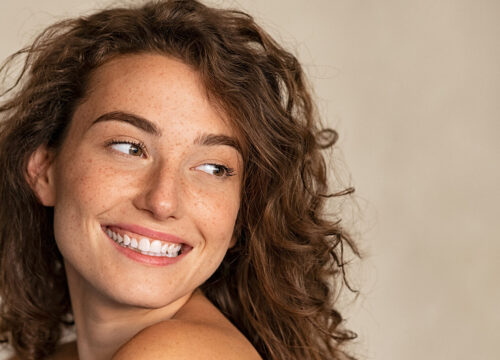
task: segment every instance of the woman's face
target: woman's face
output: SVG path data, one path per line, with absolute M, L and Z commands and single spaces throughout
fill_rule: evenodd
M 229 124 L 208 100 L 197 73 L 183 63 L 161 55 L 144 54 L 119 57 L 105 64 L 93 73 L 86 98 L 76 109 L 67 136 L 52 165 L 53 175 L 55 238 L 69 272 L 101 293 L 121 303 L 147 307 L 161 307 L 191 293 L 215 271 L 232 243 L 233 231 L 240 203 L 240 188 L 243 165 L 235 133 Z M 115 233 L 118 240 L 111 240 Z

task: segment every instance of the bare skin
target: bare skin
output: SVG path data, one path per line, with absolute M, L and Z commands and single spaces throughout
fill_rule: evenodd
M 76 110 L 65 139 L 57 153 L 42 146 L 32 156 L 28 165 L 28 173 L 34 191 L 43 205 L 54 208 L 54 229 L 56 244 L 63 255 L 78 341 L 61 347 L 54 359 L 106 360 L 171 359 L 224 358 L 254 359 L 259 358 L 248 341 L 197 289 L 219 266 L 228 248 L 234 244 L 234 227 L 240 204 L 240 190 L 242 178 L 242 156 L 236 144 L 238 134 L 209 100 L 197 73 L 188 66 L 176 60 L 157 54 L 139 54 L 116 58 L 98 68 L 90 78 L 88 94 Z M 183 244 L 182 253 L 160 257 L 146 254 L 138 255 L 136 240 L 163 242 L 167 245 Z M 136 243 L 134 250 L 120 243 L 107 230 L 130 236 Z
M 172 360 L 205 359 L 226 359 L 257 360 L 261 358 L 247 339 L 241 333 L 201 292 L 197 291 L 172 319 L 153 325 L 141 331 L 121 347 L 110 359 L 115 360 L 167 359 Z M 73 341 L 62 345 L 46 360 L 79 360 L 77 342 Z M 8 360 L 20 360 L 16 355 Z
M 171 360 L 206 359 L 228 359 L 257 360 L 261 358 L 251 344 L 227 318 L 200 292 L 196 292 L 185 306 L 170 320 L 155 325 L 140 332 L 126 344 L 113 356 L 112 360 L 127 360 L 166 359 Z

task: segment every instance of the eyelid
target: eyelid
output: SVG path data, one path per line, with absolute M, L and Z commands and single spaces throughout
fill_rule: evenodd
M 134 146 L 142 150 L 142 152 L 141 156 L 136 156 L 142 158 L 149 156 L 148 155 L 148 151 L 146 146 L 143 142 L 135 140 L 121 139 L 112 139 L 107 142 L 106 143 L 106 147 L 111 147 L 112 145 L 119 144 L 129 144 Z M 127 154 L 124 152 L 117 150 L 116 151 L 127 156 L 132 156 L 134 155 Z
M 203 166 L 210 166 L 222 168 L 225 173 L 221 176 L 218 176 L 214 174 L 210 174 L 214 176 L 214 177 L 218 177 L 222 179 L 230 177 L 235 175 L 235 170 L 232 168 L 228 166 L 222 164 L 207 162 L 209 163 L 204 163 L 195 167 L 195 169 L 197 169 Z M 209 173 L 203 170 L 201 170 L 207 173 L 207 174 Z

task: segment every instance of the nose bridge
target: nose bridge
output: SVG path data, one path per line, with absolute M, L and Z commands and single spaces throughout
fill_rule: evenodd
M 179 197 L 181 181 L 180 177 L 179 170 L 170 165 L 165 162 L 160 162 L 153 167 L 148 175 L 147 184 L 145 188 L 144 200 L 146 209 L 150 211 L 155 217 L 162 219 L 174 216 L 178 216 L 179 206 Z

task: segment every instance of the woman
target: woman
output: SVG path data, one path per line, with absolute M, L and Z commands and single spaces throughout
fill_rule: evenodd
M 3 201 L 0 207 L 1 331 L 20 359 L 272 359 L 347 359 L 340 345 L 355 336 L 341 327 L 342 319 L 332 300 L 343 280 L 342 245 L 357 250 L 337 219 L 328 219 L 323 212 L 326 198 L 351 193 L 352 189 L 328 196 L 326 167 L 321 150 L 333 145 L 337 136 L 332 129 L 320 129 L 300 65 L 244 13 L 210 8 L 196 1 L 173 0 L 148 3 L 136 8 L 117 8 L 52 25 L 37 38 L 33 45 L 13 55 L 27 55 L 23 72 L 1 105 L 0 165 L 3 170 L 0 186 Z M 61 330 L 75 323 L 76 342 L 60 345 Z

